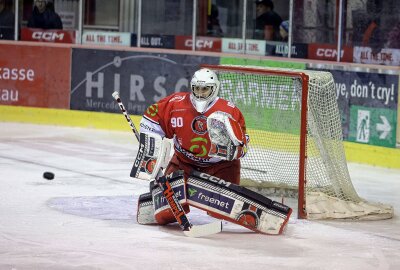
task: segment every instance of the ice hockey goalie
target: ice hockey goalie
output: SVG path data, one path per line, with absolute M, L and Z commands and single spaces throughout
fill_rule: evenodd
M 163 169 L 186 212 L 189 212 L 189 205 L 205 210 L 209 215 L 236 223 L 258 232 L 270 234 L 281 234 L 291 214 L 291 209 L 284 205 L 264 197 L 240 186 L 240 159 L 245 156 L 249 140 L 243 115 L 234 104 L 218 97 L 220 83 L 215 73 L 208 69 L 201 69 L 194 73 L 191 82 L 191 91 L 187 93 L 175 93 L 148 107 L 144 114 L 140 124 L 141 140 L 138 153 L 130 176 L 151 179 L 156 179 L 156 172 Z M 142 224 L 166 224 L 176 221 L 162 195 L 160 188 L 151 183 L 149 192 L 140 196 L 138 211 L 138 222 Z M 167 142 L 170 138 L 175 151 L 169 161 L 170 149 Z

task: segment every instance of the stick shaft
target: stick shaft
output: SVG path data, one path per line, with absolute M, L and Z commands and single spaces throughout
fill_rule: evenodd
M 124 105 L 123 104 L 119 95 L 118 92 L 114 92 L 113 95 L 114 99 L 116 100 L 119 105 L 120 109 L 125 117 L 127 121 L 131 128 L 131 129 L 135 135 L 138 141 L 140 140 L 139 137 L 139 133 L 129 115 L 126 110 Z

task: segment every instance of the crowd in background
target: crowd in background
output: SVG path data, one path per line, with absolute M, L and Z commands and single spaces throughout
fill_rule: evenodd
M 320 43 L 333 44 L 337 43 L 338 31 L 337 5 L 339 0 L 317 1 L 293 1 L 293 22 L 289 24 L 289 0 L 278 1 L 266 0 L 248 0 L 246 10 L 246 38 L 250 39 L 283 42 L 287 42 L 290 33 L 293 43 Z M 77 23 L 63 24 L 62 14 L 76 12 L 78 6 L 83 1 L 85 27 L 105 31 L 136 32 L 137 15 L 124 16 L 120 13 L 114 16 L 110 8 L 114 5 L 113 10 L 120 10 L 121 5 L 137 5 L 136 1 L 118 0 L 103 1 L 73 0 L 69 1 L 59 0 L 23 0 L 18 12 L 18 28 L 24 27 L 46 29 L 67 29 L 73 27 L 77 31 Z M 378 51 L 382 48 L 400 49 L 400 16 L 397 11 L 400 7 L 400 0 L 348 0 L 343 12 L 342 31 L 342 45 L 370 47 L 374 50 Z M 141 30 L 143 34 L 158 34 L 189 35 L 193 32 L 191 28 L 193 1 L 148 0 L 142 2 Z M 198 0 L 197 36 L 242 38 L 243 1 L 237 0 Z M 15 0 L 0 0 L 0 39 L 7 40 L 20 39 L 19 31 L 15 31 Z M 65 2 L 71 2 L 75 7 L 70 10 L 66 10 Z M 79 15 L 74 15 L 73 20 L 78 21 Z M 110 16 L 119 17 L 111 20 Z M 128 24 L 120 21 L 129 20 Z M 151 8 L 156 4 L 158 9 Z M 290 32 L 289 25 L 294 27 Z M 160 18 L 155 22 L 154 17 Z

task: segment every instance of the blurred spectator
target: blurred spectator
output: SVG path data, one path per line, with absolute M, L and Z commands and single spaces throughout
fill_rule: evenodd
M 285 20 L 286 21 L 282 21 L 282 23 L 280 25 L 280 32 L 281 40 L 286 42 L 288 41 L 289 29 L 289 21 Z
M 367 0 L 366 6 L 368 17 L 368 24 L 366 29 L 363 34 L 362 42 L 362 46 L 367 47 L 371 47 L 374 52 L 378 52 L 383 46 L 383 42 L 382 33 L 380 25 L 380 18 L 382 9 L 382 5 L 381 1 L 377 0 Z
M 0 0 L 0 40 L 14 40 L 14 35 L 15 17 L 14 13 L 12 10 L 13 1 L 11 0 Z
M 274 11 L 274 3 L 270 0 L 256 0 L 256 16 L 257 16 L 256 20 L 254 38 L 257 39 L 274 40 L 278 41 L 282 39 L 281 38 L 279 28 L 282 21 L 281 17 Z
M 54 5 L 51 1 L 45 0 L 35 0 L 35 3 L 32 15 L 28 21 L 28 27 L 32 28 L 53 29 L 62 29 L 63 27 L 62 22 L 59 16 L 54 9 Z
M 220 26 L 219 20 L 218 15 L 219 17 L 218 7 L 214 4 L 212 4 L 211 8 L 211 12 L 208 16 L 207 21 L 207 35 L 210 36 L 222 37 L 223 36 L 223 32 Z
M 400 22 L 398 22 L 392 29 L 389 33 L 388 36 L 388 40 L 386 46 L 388 48 L 400 49 Z

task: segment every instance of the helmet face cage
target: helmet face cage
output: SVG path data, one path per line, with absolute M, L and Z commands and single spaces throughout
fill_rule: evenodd
M 210 69 L 200 69 L 194 73 L 193 77 L 191 81 L 191 96 L 192 102 L 197 111 L 201 113 L 205 111 L 209 104 L 214 101 L 218 94 L 220 82 L 219 81 L 216 74 Z
M 194 85 L 192 87 L 192 92 L 195 98 L 205 100 L 211 96 L 215 88 L 215 85 L 208 85 L 204 86 Z

